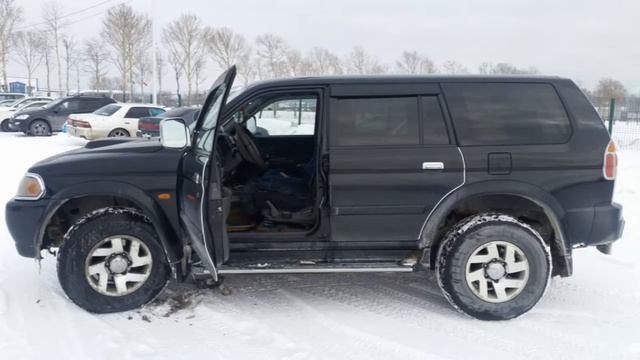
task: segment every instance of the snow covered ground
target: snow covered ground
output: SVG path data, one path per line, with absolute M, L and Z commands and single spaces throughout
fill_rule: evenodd
M 192 359 L 200 357 L 219 359 L 496 359 L 640 359 L 640 219 L 640 152 L 621 153 L 616 200 L 624 204 L 627 226 L 624 237 L 614 248 L 613 256 L 604 256 L 592 248 L 575 251 L 574 276 L 566 279 L 555 278 L 541 302 L 525 316 L 508 322 L 482 322 L 460 315 L 448 305 L 430 274 L 391 274 L 244 276 L 229 277 L 226 282 L 233 292 L 226 296 L 215 290 L 199 290 L 190 286 L 170 287 L 159 300 L 141 310 L 109 315 L 92 315 L 75 306 L 65 296 L 55 276 L 55 259 L 49 256 L 40 264 L 18 256 L 4 221 L 4 203 L 11 198 L 24 171 L 37 160 L 84 144 L 62 135 L 45 138 L 27 138 L 20 134 L 0 134 L 0 359 Z

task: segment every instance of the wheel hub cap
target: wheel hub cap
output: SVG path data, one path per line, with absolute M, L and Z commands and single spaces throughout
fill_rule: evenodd
M 512 243 L 504 241 L 493 241 L 479 246 L 471 255 L 467 261 L 465 275 L 467 285 L 473 294 L 482 300 L 492 303 L 500 303 L 508 301 L 516 297 L 525 287 L 528 281 L 530 269 L 526 255 L 519 247 Z
M 496 261 L 492 261 L 486 266 L 485 271 L 487 276 L 492 280 L 497 281 L 502 278 L 506 275 L 506 269 L 504 265 L 500 262 Z
M 117 235 L 108 237 L 97 243 L 87 256 L 85 263 L 85 276 L 90 286 L 100 294 L 111 296 L 125 296 L 139 289 L 150 277 L 153 264 L 153 258 L 147 245 L 141 239 L 128 235 Z
M 128 269 L 130 264 L 128 257 L 124 252 L 120 254 L 115 254 L 109 257 L 110 258 L 106 261 L 106 265 L 109 271 L 113 274 L 121 274 L 125 273 Z

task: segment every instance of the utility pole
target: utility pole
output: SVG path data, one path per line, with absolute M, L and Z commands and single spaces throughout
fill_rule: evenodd
M 152 31 L 152 80 L 151 84 L 152 92 L 152 103 L 157 104 L 157 50 L 157 41 L 156 30 L 157 24 L 156 11 L 155 0 L 150 0 L 151 2 Z

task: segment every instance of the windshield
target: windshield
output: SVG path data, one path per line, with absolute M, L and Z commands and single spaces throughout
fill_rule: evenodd
M 104 116 L 111 116 L 116 112 L 122 107 L 119 105 L 114 104 L 110 104 L 102 107 L 94 111 L 93 114 Z

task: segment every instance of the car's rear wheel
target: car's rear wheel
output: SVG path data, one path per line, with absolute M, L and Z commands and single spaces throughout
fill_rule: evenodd
M 29 129 L 29 134 L 35 136 L 47 136 L 51 135 L 51 129 L 49 125 L 46 121 L 42 120 L 35 120 L 30 124 Z
M 479 214 L 461 221 L 448 232 L 440 248 L 436 265 L 438 283 L 449 302 L 456 308 L 469 315 L 482 320 L 504 320 L 514 318 L 529 311 L 541 298 L 547 286 L 551 272 L 551 263 L 549 251 L 537 231 L 526 224 L 510 216 L 502 214 Z
M 10 132 L 11 130 L 9 127 L 9 119 L 4 119 L 0 124 L 0 131 L 5 132 Z
M 73 302 L 90 312 L 105 313 L 131 310 L 147 303 L 156 297 L 167 283 L 170 272 L 165 255 L 154 228 L 141 214 L 124 209 L 104 209 L 87 218 L 79 221 L 68 233 L 58 252 L 58 277 L 64 291 Z
M 118 128 L 113 130 L 109 133 L 108 137 L 130 137 L 130 133 L 126 130 L 121 128 Z

